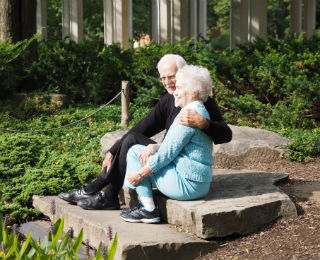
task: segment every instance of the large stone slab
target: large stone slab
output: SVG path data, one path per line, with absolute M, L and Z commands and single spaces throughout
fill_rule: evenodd
M 161 210 L 162 217 L 168 221 L 168 223 L 179 225 L 185 230 L 205 239 L 217 237 L 224 237 L 235 234 L 242 235 L 257 231 L 271 222 L 280 217 L 297 217 L 297 212 L 294 204 L 287 195 L 273 184 L 277 182 L 288 178 L 288 174 L 278 174 L 259 172 L 250 172 L 223 170 L 214 170 L 213 180 L 209 194 L 204 198 L 200 200 L 188 201 L 178 201 L 169 199 L 159 194 L 155 197 Z
M 178 259 L 183 260 L 194 259 L 213 250 L 218 247 L 215 242 L 205 241 L 185 232 L 180 232 L 171 225 L 161 223 L 159 224 L 127 223 L 119 218 L 120 211 L 97 211 L 93 210 L 87 211 L 77 206 L 71 205 L 55 196 L 33 196 L 33 206 L 41 211 L 45 215 L 50 216 L 50 208 L 51 200 L 54 199 L 56 204 L 56 219 L 65 216 L 65 232 L 69 227 L 73 227 L 76 235 L 83 227 L 84 231 L 84 240 L 89 239 L 90 245 L 97 247 L 100 242 L 108 243 L 107 234 L 109 225 L 111 225 L 114 233 L 117 232 L 118 236 L 118 244 L 115 259 L 138 260 L 171 260 Z
M 288 146 L 292 141 L 273 132 L 261 129 L 246 127 L 242 127 L 229 125 L 233 133 L 232 141 L 231 142 L 214 146 L 214 151 L 213 155 L 215 160 L 215 165 L 222 168 L 229 168 L 238 166 L 242 166 L 248 163 L 271 163 L 287 156 Z
M 214 146 L 213 156 L 215 161 L 215 165 L 220 168 L 228 168 L 246 165 L 248 163 L 270 163 L 287 156 L 288 149 L 287 148 L 291 141 L 273 132 L 261 129 L 246 127 L 241 127 L 229 125 L 233 133 L 233 137 L 231 142 Z M 102 137 L 100 141 L 102 148 L 101 155 L 104 155 L 114 143 L 122 137 L 128 130 L 119 130 L 107 133 Z M 163 131 L 151 138 L 157 142 L 161 142 L 165 133 Z

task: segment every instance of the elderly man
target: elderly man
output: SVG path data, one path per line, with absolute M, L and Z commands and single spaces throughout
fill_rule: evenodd
M 87 186 L 75 191 L 59 194 L 60 198 L 85 209 L 97 210 L 99 209 L 112 210 L 116 210 L 120 208 L 118 196 L 123 184 L 126 172 L 126 159 L 127 153 L 131 146 L 138 144 L 147 146 L 139 155 L 142 165 L 145 165 L 149 156 L 155 152 L 154 146 L 150 145 L 156 143 L 149 138 L 165 129 L 168 130 L 178 114 L 180 124 L 199 128 L 210 137 L 215 144 L 219 144 L 228 142 L 232 139 L 232 134 L 231 130 L 223 120 L 219 110 L 214 100 L 210 97 L 204 105 L 210 116 L 210 120 L 206 119 L 196 112 L 192 110 L 187 110 L 179 114 L 180 109 L 175 103 L 174 93 L 176 80 L 175 78 L 176 72 L 187 63 L 180 55 L 168 54 L 161 58 L 157 66 L 162 83 L 168 93 L 163 96 L 151 112 L 110 148 L 102 164 L 102 171 L 98 178 Z M 101 189 L 107 186 L 105 192 Z

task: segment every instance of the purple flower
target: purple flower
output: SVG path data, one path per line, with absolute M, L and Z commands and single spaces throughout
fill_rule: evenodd
M 51 200 L 51 204 L 50 211 L 52 215 L 55 215 L 56 213 L 56 207 L 55 200 L 53 199 Z
M 17 224 L 13 224 L 13 232 L 14 236 L 17 236 Z
M 86 250 L 86 257 L 89 258 L 89 249 L 90 251 L 89 245 L 89 241 L 87 238 L 85 242 Z
M 8 220 L 8 217 L 9 219 L 8 215 L 5 215 L 4 219 L 3 228 L 5 231 L 8 223 L 7 224 Z
M 54 226 L 52 222 L 50 222 L 50 231 L 53 236 L 54 234 Z
M 111 225 L 109 225 L 108 228 L 108 239 L 111 241 L 113 238 L 113 233 Z
M 74 231 L 72 227 L 69 227 L 69 235 L 72 240 L 74 237 Z
M 101 248 L 101 255 L 104 260 L 106 256 L 106 247 L 104 243 L 102 243 Z
M 4 251 L 2 252 L 6 254 L 6 248 L 4 243 L 2 240 L 1 245 L 1 250 Z

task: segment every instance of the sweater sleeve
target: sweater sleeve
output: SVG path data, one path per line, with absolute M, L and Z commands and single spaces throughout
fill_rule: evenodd
M 141 120 L 133 127 L 128 131 L 126 135 L 125 135 L 112 146 L 109 150 L 111 154 L 115 155 L 117 150 L 118 150 L 122 140 L 129 134 L 133 132 L 137 132 L 142 134 L 147 137 L 151 137 L 165 129 L 165 124 L 168 113 L 167 109 L 169 106 L 168 107 L 168 102 L 170 102 L 170 98 L 169 94 L 165 94 L 167 95 L 163 96 L 152 110 L 146 117 Z
M 164 140 L 161 144 L 158 152 L 153 155 L 149 157 L 148 162 L 149 167 L 151 168 L 153 172 L 157 172 L 162 168 L 166 166 L 176 158 L 183 148 L 187 145 L 194 134 L 195 133 L 195 129 L 191 127 L 185 126 L 174 122 L 170 128 Z
M 212 97 L 209 97 L 207 101 L 204 103 L 205 107 L 209 114 L 210 115 L 209 126 L 208 128 L 203 131 L 213 140 L 214 144 L 220 144 L 225 143 L 231 141 L 232 137 L 232 132 L 230 128 L 224 121 L 222 117 L 218 107 L 216 103 Z

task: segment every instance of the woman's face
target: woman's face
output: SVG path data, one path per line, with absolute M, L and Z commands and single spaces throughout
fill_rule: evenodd
M 188 104 L 194 101 L 198 100 L 198 96 L 197 93 L 193 93 L 187 89 L 183 83 L 184 82 L 178 81 L 176 83 L 176 88 L 173 94 L 176 98 L 176 104 L 180 107 L 182 108 Z

